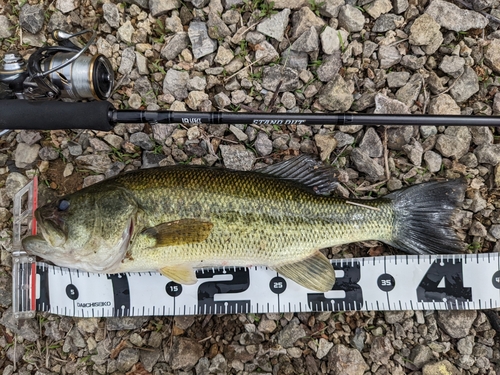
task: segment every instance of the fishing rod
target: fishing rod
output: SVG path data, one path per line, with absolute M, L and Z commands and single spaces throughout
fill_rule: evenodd
M 32 54 L 27 62 L 16 52 L 10 51 L 6 53 L 0 66 L 0 124 L 0 135 L 12 129 L 48 130 L 63 129 L 87 129 L 109 131 L 118 123 L 147 123 L 151 124 L 166 123 L 199 124 L 250 124 L 259 126 L 272 125 L 376 125 L 492 126 L 500 126 L 500 116 L 434 115 L 337 113 L 274 113 L 252 112 L 181 112 L 165 110 L 154 111 L 138 110 L 117 110 L 107 100 L 111 94 L 114 83 L 114 74 L 110 62 L 102 55 L 91 56 L 84 54 L 95 39 L 95 32 L 87 30 L 74 34 L 70 34 L 60 30 L 54 30 L 53 37 L 60 45 L 41 47 Z M 93 34 L 83 46 L 76 38 L 87 33 Z M 73 102 L 61 101 L 70 98 Z
M 269 125 L 403 125 L 466 126 L 500 126 L 500 116 L 435 115 L 385 114 L 331 113 L 285 113 L 221 112 L 189 112 L 162 110 L 157 111 L 135 110 L 117 110 L 108 101 L 75 102 L 11 100 L 0 101 L 0 129 L 34 129 L 41 130 L 64 129 L 87 129 L 109 131 L 118 123 L 147 123 L 151 124 L 166 123 L 199 124 L 251 124 L 260 126 Z

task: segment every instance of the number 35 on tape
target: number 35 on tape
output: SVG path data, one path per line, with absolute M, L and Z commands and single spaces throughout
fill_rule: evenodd
M 25 272 L 36 272 L 36 277 L 26 277 L 35 284 L 23 289 L 36 291 L 36 302 L 26 306 L 36 306 L 37 310 L 64 315 L 85 317 L 92 316 L 130 316 L 247 313 L 366 310 L 488 309 L 500 307 L 500 270 L 498 253 L 470 255 L 396 256 L 366 258 L 336 259 L 331 261 L 337 276 L 336 282 L 331 291 L 324 293 L 314 293 L 264 267 L 207 269 L 197 271 L 198 282 L 193 285 L 181 285 L 171 281 L 157 273 L 132 273 L 112 275 L 99 275 L 38 263 L 36 267 L 27 267 Z

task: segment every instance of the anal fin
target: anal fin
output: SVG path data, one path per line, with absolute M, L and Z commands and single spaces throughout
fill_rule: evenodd
M 164 267 L 160 269 L 160 273 L 164 276 L 180 284 L 189 285 L 196 284 L 197 280 L 193 267 L 185 265 L 174 265 L 172 266 Z
M 303 286 L 314 291 L 326 292 L 331 290 L 335 282 L 335 273 L 330 261 L 319 251 L 310 257 L 301 261 L 284 265 L 279 267 L 273 267 L 277 272 Z

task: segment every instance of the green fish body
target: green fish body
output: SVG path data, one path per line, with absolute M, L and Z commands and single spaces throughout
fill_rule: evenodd
M 379 240 L 410 253 L 456 252 L 463 246 L 449 225 L 451 215 L 462 197 L 465 185 L 462 180 L 426 183 L 374 200 L 347 200 L 328 195 L 334 185 L 331 169 L 322 167 L 307 157 L 299 157 L 258 171 L 244 172 L 218 168 L 182 165 L 133 171 L 101 182 L 65 197 L 36 211 L 40 235 L 25 238 L 23 243 L 27 251 L 60 265 L 92 272 L 116 273 L 158 270 L 178 283 L 191 284 L 196 282 L 195 267 L 265 265 L 310 289 L 320 291 L 330 290 L 336 280 L 330 261 L 318 250 L 328 247 L 365 240 Z

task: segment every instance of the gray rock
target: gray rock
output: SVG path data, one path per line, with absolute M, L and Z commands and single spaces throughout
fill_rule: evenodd
M 203 91 L 190 91 L 185 101 L 185 102 L 188 107 L 193 110 L 198 110 L 201 104 L 205 101 L 209 99 L 208 94 L 207 94 Z
M 442 156 L 437 153 L 433 151 L 430 150 L 425 152 L 423 157 L 429 172 L 434 173 L 438 172 L 441 170 L 442 162 Z
M 54 160 L 58 158 L 59 156 L 59 152 L 54 148 L 49 146 L 45 146 L 39 150 L 39 156 L 41 160 Z
M 442 61 L 439 67 L 443 72 L 449 75 L 454 78 L 458 78 L 464 71 L 465 59 L 459 56 L 453 56 L 444 56 Z
M 281 56 L 282 60 L 286 61 L 286 66 L 293 69 L 297 71 L 302 71 L 308 68 L 309 57 L 307 53 L 294 51 L 289 48 L 283 52 Z
M 378 163 L 374 160 L 368 156 L 367 152 L 360 149 L 356 148 L 352 150 L 350 157 L 355 166 L 357 170 L 366 174 L 368 180 L 376 182 L 384 179 L 385 175 L 384 168 Z
M 470 129 L 472 136 L 473 142 L 475 145 L 490 144 L 494 142 L 494 137 L 492 132 L 489 127 L 483 126 L 473 126 L 475 127 L 470 127 Z
M 60 10 L 61 12 L 65 14 L 77 9 L 80 4 L 81 3 L 77 0 L 57 0 L 55 5 L 56 9 Z
M 500 73 L 500 39 L 492 39 L 490 44 L 485 47 L 484 61 L 486 65 L 492 69 L 495 73 Z
M 79 350 L 78 349 L 86 347 L 86 343 L 83 336 L 76 327 L 74 325 L 65 337 L 65 340 L 62 348 L 63 352 L 67 353 L 71 352 L 75 353 Z
M 233 125 L 230 125 L 230 126 L 229 130 L 237 137 L 240 142 L 244 142 L 248 140 L 248 135 L 240 129 Z
M 117 5 L 113 3 L 109 2 L 108 3 L 104 3 L 102 6 L 103 12 L 103 16 L 107 23 L 112 27 L 118 29 L 120 26 L 121 16 Z
M 352 337 L 350 341 L 351 345 L 355 348 L 360 352 L 364 349 L 366 337 L 366 333 L 364 329 L 363 329 L 359 327 L 357 328 L 356 328 L 353 336 Z
M 410 114 L 410 111 L 407 105 L 395 99 L 392 99 L 382 94 L 378 93 L 375 97 L 375 109 L 374 113 L 383 114 Z
M 482 29 L 486 27 L 488 23 L 487 18 L 476 12 L 459 8 L 459 7 L 452 3 L 442 0 L 433 0 L 428 7 L 425 12 L 434 18 L 441 27 L 458 32 L 461 31 L 466 31 L 470 29 Z
M 405 311 L 385 311 L 384 314 L 385 321 L 389 324 L 393 324 L 402 322 L 405 318 L 406 314 Z
M 19 16 L 19 22 L 22 28 L 31 33 L 36 34 L 42 29 L 44 21 L 44 10 L 41 5 L 33 5 L 25 4 L 21 9 Z
M 230 169 L 237 170 L 242 170 L 246 171 L 251 170 L 255 161 L 255 155 L 241 145 L 221 145 L 220 148 L 222 157 L 225 167 Z
M 273 46 L 273 45 L 266 41 L 264 41 L 257 45 L 257 49 L 255 53 L 255 60 L 258 61 L 257 65 L 263 65 L 268 64 L 278 59 L 280 56 L 279 54 Z
M 153 368 L 156 364 L 162 355 L 162 351 L 157 349 L 158 350 L 143 350 L 139 351 L 140 361 L 140 362 L 143 366 L 145 370 L 151 373 L 153 370 Z
M 426 364 L 430 362 L 434 357 L 431 349 L 426 345 L 417 345 L 411 350 L 410 357 L 410 362 L 415 368 L 416 369 L 420 369 Z
M 135 132 L 137 133 L 133 133 L 130 137 L 130 142 L 137 146 L 141 147 L 141 149 L 150 151 L 154 148 L 155 144 L 153 140 L 151 140 L 150 136 L 145 133 L 141 132 Z
M 318 345 L 318 347 L 316 353 L 316 358 L 321 359 L 327 355 L 333 346 L 334 344 L 331 342 L 323 338 L 320 338 Z
M 474 154 L 476 155 L 478 163 L 489 164 L 495 166 L 500 162 L 500 144 L 488 144 L 486 143 L 481 145 L 474 149 Z
M 231 31 L 221 18 L 215 13 L 211 12 L 209 15 L 209 19 L 207 23 L 207 29 L 209 37 L 215 40 L 220 40 L 232 35 Z
M 393 14 L 383 14 L 376 20 L 372 28 L 372 32 L 382 33 L 399 28 L 404 22 L 404 17 Z
M 378 44 L 373 42 L 369 40 L 365 40 L 363 44 L 363 57 L 366 58 L 371 58 L 373 54 L 378 48 Z
M 120 26 L 117 31 L 117 35 L 118 39 L 126 43 L 131 44 L 132 42 L 132 36 L 135 30 L 132 24 L 128 19 L 127 21 Z
M 365 17 L 364 17 L 362 12 L 357 8 L 349 4 L 346 4 L 340 8 L 338 19 L 339 23 L 339 26 L 350 32 L 358 32 L 362 30 L 364 26 L 365 21 Z
M 209 375 L 210 373 L 210 360 L 206 357 L 202 357 L 198 362 L 195 367 L 196 373 L 196 375 Z
M 227 366 L 227 362 L 223 355 L 219 353 L 212 360 L 210 365 L 209 370 L 210 373 L 221 374 L 225 374 L 226 372 Z
M 134 66 L 136 58 L 136 55 L 134 51 L 134 47 L 129 47 L 124 49 L 121 55 L 121 62 L 118 71 L 121 74 L 126 75 L 130 74 Z
M 464 66 L 464 72 L 461 77 L 457 78 L 457 80 L 453 84 L 453 86 L 450 91 L 450 95 L 454 98 L 456 102 L 461 103 L 468 99 L 477 92 L 479 91 L 479 84 L 478 77 L 475 71 L 469 66 Z
M 408 72 L 402 71 L 404 72 L 391 72 L 387 74 L 386 78 L 388 86 L 388 87 L 392 88 L 396 88 L 403 87 L 408 81 L 410 77 L 410 73 Z
M 301 35 L 312 27 L 316 27 L 318 34 L 321 30 L 325 24 L 324 20 L 316 15 L 309 7 L 303 7 L 294 13 L 292 17 L 292 26 L 291 35 L 290 40 L 294 41 Z
M 342 66 L 341 52 L 338 50 L 332 52 L 332 54 L 327 56 L 323 58 L 322 64 L 317 68 L 316 72 L 319 80 L 323 82 L 330 82 L 337 75 L 339 71 Z
M 217 42 L 209 37 L 206 23 L 197 21 L 194 21 L 190 23 L 188 30 L 188 35 L 191 42 L 193 54 L 196 59 L 198 59 L 204 56 L 211 54 L 217 50 Z
M 72 26 L 70 22 L 66 16 L 59 11 L 54 11 L 50 17 L 46 28 L 48 32 L 52 32 L 55 30 L 60 29 L 66 31 L 71 31 Z
M 374 337 L 371 346 L 370 353 L 370 357 L 374 363 L 378 363 L 387 364 L 390 358 L 394 353 L 394 349 L 389 338 L 388 337 L 384 337 L 378 336 L 380 337 Z
M 191 0 L 191 2 L 193 5 L 195 7 L 200 9 L 203 8 L 209 4 L 210 0 Z
M 173 370 L 177 370 L 182 369 L 187 371 L 194 367 L 197 362 L 203 355 L 203 347 L 196 341 L 192 339 L 181 337 L 174 337 L 174 343 L 173 343 L 170 355 L 171 362 L 171 366 Z
M 16 148 L 15 155 L 15 164 L 17 168 L 28 168 L 37 160 L 39 151 L 41 147 L 39 144 L 34 144 L 30 146 L 24 143 L 19 143 Z
M 414 104 L 417 99 L 419 94 L 422 87 L 423 81 L 422 77 L 419 73 L 415 73 L 405 85 L 399 89 L 396 93 L 396 98 L 403 103 L 410 107 Z
M 37 131 L 22 130 L 18 135 L 16 138 L 17 141 L 21 143 L 22 142 L 27 144 L 30 146 L 38 142 L 42 138 L 39 132 Z
M 472 236 L 479 236 L 484 237 L 487 235 L 487 231 L 483 224 L 477 221 L 473 221 L 471 225 L 470 229 L 468 233 Z M 466 354 L 468 353 L 462 353 L 462 352 L 458 346 L 457 347 L 461 353 L 462 354 Z M 473 353 L 472 352 L 472 347 L 471 345 L 470 352 L 469 354 Z M 461 340 L 465 340 L 468 339 L 466 338 L 459 340 L 459 344 Z
M 277 327 L 277 325 L 275 321 L 270 319 L 264 319 L 259 322 L 258 329 L 260 332 L 267 333 L 272 333 Z
M 177 0 L 149 0 L 149 7 L 151 15 L 155 18 L 165 14 L 174 9 L 176 9 L 180 7 L 180 2 Z
M 423 151 L 424 153 L 423 148 L 419 141 L 412 139 L 411 144 L 403 145 L 402 149 L 406 154 L 412 164 L 416 166 L 420 166 L 422 161 Z
M 8 38 L 12 36 L 13 32 L 12 29 L 11 31 L 12 26 L 8 19 L 5 15 L 0 15 L 0 39 L 3 38 Z
M 143 326 L 143 324 L 149 320 L 148 317 L 122 317 L 118 318 L 109 318 L 105 321 L 107 322 L 106 326 L 107 330 L 111 331 L 130 330 L 134 330 L 139 328 Z
M 189 78 L 189 73 L 185 71 L 180 71 L 173 69 L 169 69 L 166 74 L 163 84 L 163 91 L 168 92 L 174 96 L 177 100 L 181 100 L 185 99 L 188 95 L 187 85 Z
M 290 48 L 295 51 L 308 53 L 319 50 L 319 39 L 318 34 L 315 27 L 312 27 L 297 38 Z
M 380 63 L 380 69 L 387 69 L 397 64 L 401 61 L 401 54 L 396 46 L 387 45 L 383 45 L 379 47 L 378 56 Z
M 472 137 L 468 128 L 464 127 L 448 127 L 443 134 L 438 135 L 436 142 L 435 148 L 445 157 L 451 157 L 455 159 L 459 159 L 467 153 L 469 149 Z
M 174 60 L 184 49 L 188 47 L 189 43 L 189 38 L 187 32 L 180 32 L 175 34 L 172 38 L 168 40 L 160 52 L 161 56 L 168 60 Z
M 391 0 L 375 0 L 364 7 L 365 10 L 372 18 L 377 19 L 383 14 L 388 13 L 391 9 L 392 11 L 392 5 Z
M 395 127 L 391 127 L 387 129 L 387 144 L 389 149 L 394 150 L 402 150 L 403 146 L 408 144 L 414 135 L 415 134 L 415 130 L 413 126 L 397 126 Z
M 125 349 L 121 350 L 118 356 L 116 365 L 118 370 L 125 372 L 129 371 L 135 363 L 136 364 L 139 360 L 139 350 L 135 348 L 123 348 Z
M 336 75 L 332 80 L 322 87 L 318 94 L 318 102 L 326 109 L 330 111 L 337 111 L 344 112 L 348 110 L 351 106 L 354 100 L 353 96 L 349 88 L 343 78 L 339 75 Z
M 97 173 L 105 173 L 108 169 L 111 164 L 111 160 L 107 155 L 97 154 L 86 155 L 78 156 L 75 160 L 77 165 L 81 168 L 89 169 Z
M 447 334 L 453 338 L 462 338 L 468 335 L 473 323 L 477 316 L 477 312 L 472 310 L 473 311 L 438 311 L 437 316 L 437 323 Z
M 402 57 L 401 62 L 400 62 L 402 66 L 406 67 L 412 70 L 417 70 L 422 69 L 426 61 L 426 57 L 424 56 L 418 57 L 414 55 L 406 55 Z
M 356 349 L 349 348 L 341 344 L 336 344 L 330 351 L 328 357 L 328 367 L 332 374 L 337 375 L 363 375 L 369 368 L 360 352 Z
M 6 356 L 11 362 L 18 363 L 22 358 L 25 353 L 26 349 L 23 345 L 14 345 L 16 346 L 12 346 L 7 349 Z
M 289 348 L 293 347 L 295 342 L 300 339 L 306 336 L 306 332 L 302 326 L 297 323 L 291 322 L 285 326 L 278 334 L 277 339 L 278 344 L 285 348 Z
M 341 46 L 338 31 L 334 29 L 327 25 L 320 36 L 322 49 L 325 54 L 331 54 L 335 51 L 339 51 Z
M 262 87 L 270 91 L 275 91 L 277 88 L 279 83 L 282 82 L 279 90 L 281 92 L 289 91 L 293 91 L 299 87 L 299 77 L 297 71 L 288 67 L 283 70 L 283 66 L 275 65 L 273 66 L 267 66 L 263 68 L 263 76 Z
M 283 39 L 285 30 L 288 24 L 289 18 L 291 11 L 287 8 L 282 11 L 265 18 L 262 22 L 257 25 L 257 31 L 263 34 L 271 37 L 281 42 Z
M 433 97 L 429 103 L 429 114 L 437 114 L 458 115 L 461 113 L 460 108 L 453 98 L 447 94 L 442 94 L 434 98 Z
M 83 151 L 82 145 L 78 143 L 71 141 L 66 145 L 68 145 L 68 149 L 70 153 L 70 155 L 74 156 L 78 156 L 82 155 Z
M 359 145 L 359 147 L 362 151 L 366 152 L 369 157 L 383 157 L 383 147 L 381 139 L 373 127 L 368 128 Z
M 412 45 L 423 46 L 432 44 L 439 34 L 441 34 L 440 29 L 440 25 L 429 15 L 424 13 L 424 14 L 417 18 L 412 25 L 410 29 L 410 34 L 409 41 Z
M 395 14 L 400 14 L 404 12 L 408 9 L 409 5 L 409 1 L 407 0 L 393 0 L 393 10 Z
M 345 5 L 345 0 L 327 0 L 319 4 L 319 11 L 321 15 L 331 18 L 337 18 L 339 13 L 340 9 L 341 6 Z

